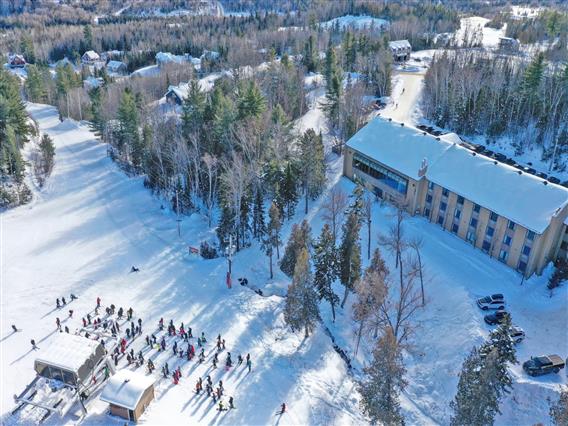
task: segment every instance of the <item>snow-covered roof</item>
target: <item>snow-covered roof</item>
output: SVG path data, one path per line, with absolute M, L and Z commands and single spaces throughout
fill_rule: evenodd
M 86 51 L 83 55 L 82 58 L 90 60 L 98 60 L 100 59 L 99 54 L 92 50 L 88 50 L 90 51 Z
M 102 401 L 132 410 L 136 408 L 145 391 L 154 384 L 153 376 L 147 376 L 143 374 L 135 372 L 131 370 L 124 369 L 119 371 L 109 379 L 100 397 Z
M 380 162 L 385 165 L 415 180 L 420 180 L 419 169 L 424 158 L 428 164 L 434 163 L 453 143 L 445 141 L 436 141 L 435 137 L 429 134 L 424 134 L 411 127 L 377 117 L 370 122 L 358 132 L 347 142 L 348 146 L 365 155 Z
M 175 55 L 171 53 L 167 52 L 158 52 L 155 57 L 157 63 L 166 63 L 170 62 L 177 63 L 182 63 L 186 61 L 187 61 L 187 57 L 184 55 Z
M 126 65 L 124 62 L 112 60 L 107 63 L 107 68 L 110 70 L 117 70 L 122 67 L 126 67 Z
M 55 366 L 77 373 L 84 364 L 97 353 L 101 343 L 81 336 L 64 333 L 57 333 L 53 338 L 51 344 L 45 349 L 40 349 L 36 361 Z
M 394 41 L 390 41 L 389 43 L 389 47 L 394 50 L 397 49 L 409 49 L 412 47 L 411 46 L 408 40 L 396 40 Z
M 522 226 L 539 234 L 544 232 L 552 219 L 568 204 L 568 190 L 562 186 L 553 184 L 528 173 L 522 173 L 517 169 L 479 154 L 474 155 L 471 151 L 459 145 L 459 137 L 453 133 L 436 138 L 411 127 L 405 126 L 377 117 L 346 142 L 348 146 L 377 161 L 415 180 L 421 179 L 418 172 L 424 158 L 428 166 L 426 174 L 427 179 Z

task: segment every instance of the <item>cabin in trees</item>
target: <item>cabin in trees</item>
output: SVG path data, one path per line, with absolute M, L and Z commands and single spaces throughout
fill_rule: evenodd
M 89 50 L 84 53 L 81 58 L 82 63 L 88 65 L 94 65 L 95 63 L 100 61 L 100 56 L 95 51 L 91 50 Z
M 23 55 L 17 54 L 13 54 L 15 55 L 10 55 L 8 59 L 8 63 L 10 68 L 21 68 L 25 67 L 26 63 L 26 61 Z
M 407 61 L 410 57 L 412 50 L 411 46 L 408 40 L 398 40 L 389 42 L 389 47 L 392 53 L 395 62 L 402 62 Z
M 165 96 L 168 103 L 176 105 L 182 105 L 184 100 L 188 96 L 189 90 L 189 83 L 182 83 L 177 86 L 169 86 L 168 90 Z
M 516 52 L 519 50 L 520 46 L 519 41 L 516 39 L 508 37 L 500 37 L 499 40 L 499 50 L 506 52 Z
M 100 397 L 102 401 L 109 403 L 110 414 L 121 417 L 131 421 L 137 422 L 140 417 L 154 398 L 154 380 L 149 376 L 133 371 L 124 369 L 119 371 L 109 379 Z
M 548 263 L 566 255 L 568 218 L 568 189 L 468 149 L 458 136 L 452 133 L 437 137 L 404 124 L 377 117 L 359 131 L 345 144 L 344 175 L 363 184 L 379 197 L 402 207 L 413 215 L 420 215 L 526 276 L 541 274 Z
M 114 74 L 125 75 L 127 72 L 127 66 L 124 62 L 120 61 L 112 60 L 107 63 L 106 67 L 108 72 Z

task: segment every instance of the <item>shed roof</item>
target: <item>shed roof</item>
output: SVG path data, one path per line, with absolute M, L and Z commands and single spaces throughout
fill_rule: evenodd
M 389 43 L 389 47 L 392 49 L 407 49 L 411 48 L 411 46 L 408 40 L 396 40 L 394 41 L 390 41 Z
M 479 154 L 474 155 L 471 151 L 459 145 L 459 137 L 453 133 L 436 138 L 411 127 L 405 126 L 377 117 L 364 127 L 347 142 L 347 146 L 415 180 L 420 180 L 419 172 L 424 158 L 428 166 L 425 178 L 539 234 L 544 232 L 552 219 L 568 204 L 568 190 L 562 186 L 553 184 L 528 173 L 521 173 L 515 168 Z
M 132 410 L 136 408 L 145 391 L 155 383 L 151 376 L 147 376 L 140 373 L 135 372 L 131 370 L 124 369 L 119 371 L 109 379 L 100 397 L 102 401 Z
M 65 333 L 59 333 L 54 336 L 50 345 L 45 349 L 40 349 L 36 360 L 44 363 L 78 373 L 80 368 L 90 359 L 97 354 L 97 349 L 101 346 L 100 342 L 77 335 Z

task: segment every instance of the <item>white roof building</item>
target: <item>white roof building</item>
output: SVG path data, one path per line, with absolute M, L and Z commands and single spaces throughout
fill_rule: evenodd
M 552 183 L 480 154 L 475 153 L 459 145 L 459 137 L 452 133 L 436 137 L 414 128 L 377 117 L 364 127 L 349 140 L 345 145 L 374 160 L 417 181 L 425 176 L 419 172 L 425 159 L 427 166 L 425 175 L 427 179 L 492 211 L 539 234 L 544 232 L 552 220 L 568 203 L 568 189 Z
M 82 55 L 82 61 L 85 62 L 93 62 L 98 61 L 100 60 L 100 56 L 95 51 L 91 50 L 87 51 Z
M 102 401 L 131 410 L 135 410 L 144 394 L 154 383 L 154 379 L 150 376 L 135 372 L 131 370 L 124 369 L 119 371 L 109 379 L 100 397 Z
M 408 40 L 398 40 L 394 41 L 389 41 L 389 46 L 391 49 L 396 51 L 401 50 L 411 49 L 411 46 Z

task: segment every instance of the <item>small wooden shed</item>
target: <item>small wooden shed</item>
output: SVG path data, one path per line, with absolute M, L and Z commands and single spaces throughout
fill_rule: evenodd
M 111 414 L 132 421 L 137 422 L 140 417 L 154 398 L 154 381 L 151 376 L 125 369 L 119 371 L 109 379 L 100 397 L 102 401 L 109 403 Z

